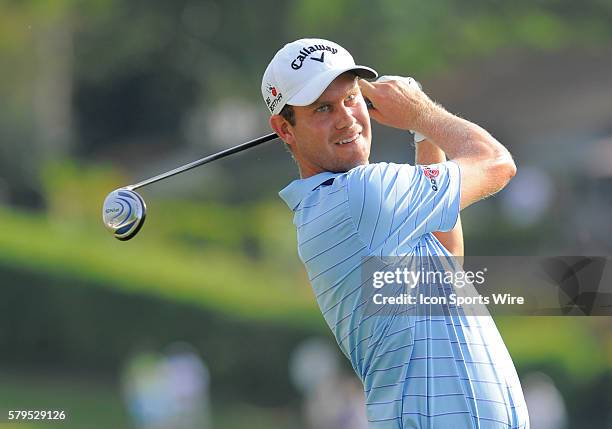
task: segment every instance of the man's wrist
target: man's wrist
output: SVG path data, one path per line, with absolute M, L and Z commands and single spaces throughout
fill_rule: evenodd
M 424 108 L 419 110 L 415 118 L 414 125 L 413 123 L 415 138 L 415 143 L 417 143 L 424 140 L 433 133 L 437 132 L 440 125 L 447 122 L 449 118 L 453 118 L 453 115 L 446 111 L 443 107 L 428 99 L 429 103 Z

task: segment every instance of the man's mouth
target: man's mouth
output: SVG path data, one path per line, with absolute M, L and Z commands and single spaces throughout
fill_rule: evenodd
M 361 133 L 360 132 L 353 135 L 339 141 L 334 144 L 338 145 L 344 145 L 354 143 L 361 135 Z

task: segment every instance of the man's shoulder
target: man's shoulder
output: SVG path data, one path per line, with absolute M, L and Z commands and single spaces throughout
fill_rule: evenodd
M 347 174 L 352 174 L 356 172 L 364 172 L 373 171 L 390 168 L 398 168 L 401 164 L 392 163 L 388 162 L 377 162 L 375 163 L 370 163 L 362 165 L 355 167 L 347 172 Z
M 377 186 L 381 183 L 395 181 L 398 177 L 400 172 L 410 175 L 411 170 L 415 167 L 409 164 L 401 164 L 385 162 L 378 162 L 359 166 L 349 170 L 346 174 L 346 180 L 348 181 L 349 185 L 361 182 L 366 186 Z

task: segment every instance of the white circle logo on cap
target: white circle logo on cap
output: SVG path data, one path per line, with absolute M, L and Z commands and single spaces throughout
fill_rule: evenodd
M 314 102 L 337 76 L 347 71 L 352 71 L 360 77 L 371 78 L 377 77 L 377 73 L 372 68 L 356 65 L 353 58 L 348 51 L 336 43 L 323 39 L 301 39 L 285 45 L 278 51 L 267 67 L 262 80 L 262 95 L 271 114 L 278 114 L 286 104 L 301 106 L 305 106 Z

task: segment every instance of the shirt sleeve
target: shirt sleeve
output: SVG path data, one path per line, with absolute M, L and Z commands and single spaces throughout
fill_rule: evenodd
M 428 166 L 386 163 L 371 164 L 353 169 L 347 174 L 349 209 L 360 237 L 371 250 L 383 246 L 390 240 L 399 243 L 418 238 L 424 234 L 436 231 L 447 231 L 453 228 L 458 218 L 460 206 L 460 171 L 457 163 L 450 161 Z

